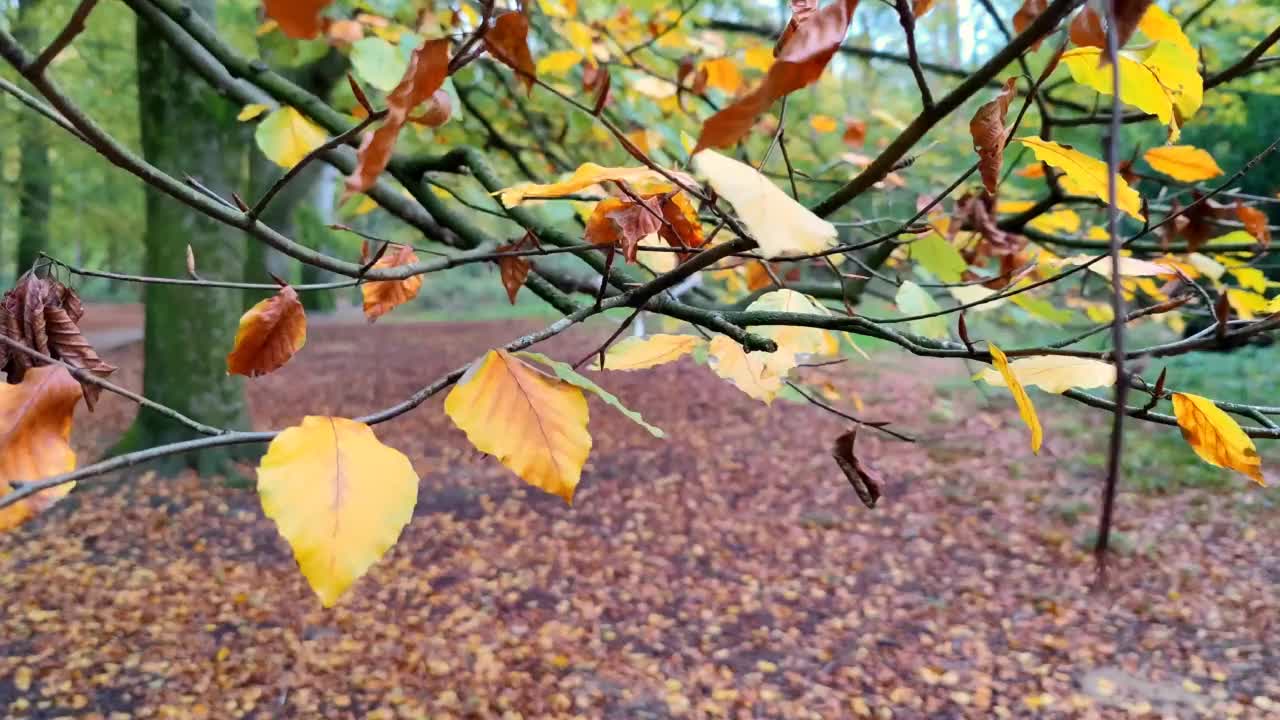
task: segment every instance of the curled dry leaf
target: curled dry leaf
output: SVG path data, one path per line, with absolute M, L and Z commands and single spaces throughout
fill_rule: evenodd
M 413 109 L 434 96 L 448 76 L 448 61 L 449 41 L 447 37 L 425 42 L 413 52 L 403 78 L 387 98 L 388 113 L 381 126 L 373 132 L 365 134 L 357 154 L 357 165 L 354 173 L 345 180 L 348 192 L 363 192 L 372 186 L 389 161 L 397 138 Z M 438 109 L 433 116 L 430 110 L 427 115 L 439 118 Z
M 446 398 L 445 411 L 476 448 L 495 457 L 529 484 L 560 497 L 570 505 L 592 442 L 587 427 L 588 407 L 582 390 L 567 382 L 549 377 L 504 350 L 491 350 L 472 365 Z
M 1183 393 L 1173 393 L 1172 400 L 1175 414 L 1184 438 L 1200 458 L 1209 464 L 1238 471 L 1249 477 L 1260 485 L 1266 485 L 1261 470 L 1261 460 L 1252 441 L 1235 420 L 1216 406 L 1212 400 L 1201 396 Z
M 868 508 L 874 508 L 881 496 L 882 479 L 879 473 L 865 464 L 855 453 L 856 427 L 837 437 L 833 445 L 832 454 L 837 464 L 864 505 Z
M 81 387 L 62 366 L 45 366 L 29 370 L 19 384 L 0 383 L 0 499 L 12 491 L 14 482 L 27 483 L 74 470 L 76 463 L 75 454 L 69 444 L 74 409 L 82 394 Z M 40 513 L 69 493 L 75 483 L 66 483 L 40 492 L 0 509 L 0 532 L 11 529 Z
M 1020 413 L 1021 418 L 1031 431 L 1031 447 L 1034 453 L 1038 453 L 1041 447 L 1043 436 L 1043 432 L 1034 405 L 1016 375 L 1012 370 L 1005 354 L 996 346 L 988 342 L 988 348 L 992 357 L 992 363 L 998 371 L 1014 398 Z
M 620 248 L 628 262 L 634 262 L 639 242 L 644 238 L 659 231 L 663 227 L 664 219 L 657 199 L 644 199 L 640 202 L 610 197 L 599 202 L 588 219 L 585 231 L 585 241 L 597 245 L 616 246 Z
M 256 377 L 275 371 L 287 363 L 306 343 L 306 319 L 304 309 L 295 290 L 286 285 L 273 296 L 257 303 L 241 317 L 233 348 L 226 358 L 228 374 Z
M 1006 139 L 1005 117 L 1010 103 L 1015 94 L 1017 76 L 1006 79 L 1001 91 L 996 98 L 982 105 L 971 119 L 969 127 L 974 146 L 979 158 L 979 168 L 984 186 L 989 194 L 996 195 Z
M 1265 213 L 1255 208 L 1245 205 L 1238 199 L 1235 204 L 1235 211 L 1238 218 L 1242 223 L 1246 231 L 1256 239 L 1263 248 L 1269 247 L 1271 236 L 1268 217 Z
M 415 299 L 423 285 L 422 275 L 415 275 L 399 280 L 373 281 L 362 284 L 363 310 L 370 324 L 394 308 Z M 373 269 L 384 269 L 416 264 L 419 258 L 410 246 L 400 245 L 395 251 L 384 256 L 373 265 Z
M 264 11 L 267 18 L 275 20 L 284 34 L 294 39 L 315 39 L 325 29 L 325 20 L 320 14 L 333 0 L 263 0 Z
M 332 607 L 342 594 L 393 546 L 413 513 L 420 481 L 406 455 L 381 443 L 367 425 L 345 418 L 308 416 L 298 425 L 284 430 L 272 441 L 257 470 L 259 494 L 265 516 L 274 520 L 281 535 L 289 544 L 303 574 L 325 607 Z
M 632 371 L 650 368 L 678 360 L 706 343 L 701 338 L 689 335 L 656 334 L 644 337 L 628 337 L 613 344 L 606 352 L 602 360 L 597 360 L 595 369 L 600 370 Z
M 793 4 L 793 17 L 775 47 L 775 59 L 761 84 L 712 116 L 704 124 L 693 153 L 708 148 L 722 148 L 732 146 L 747 134 L 760 116 L 777 100 L 790 93 L 816 82 L 845 38 L 858 0 L 835 0 L 816 10 L 813 3 Z
M 483 36 L 486 48 L 492 56 L 515 70 L 526 91 L 531 91 L 536 75 L 536 68 L 529 49 L 527 39 L 529 28 L 528 17 L 522 12 L 509 11 L 498 15 L 492 26 Z

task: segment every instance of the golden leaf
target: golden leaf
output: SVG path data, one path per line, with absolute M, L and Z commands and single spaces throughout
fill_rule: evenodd
M 1031 431 L 1031 447 L 1034 453 L 1038 453 L 1042 444 L 1043 432 L 1033 404 L 1019 380 L 1011 369 L 1006 355 L 996 346 L 988 341 L 988 348 L 992 357 L 992 363 L 998 371 L 1013 396 L 1018 407 L 1021 418 Z
M 416 275 L 400 280 L 372 281 L 361 285 L 364 313 L 371 323 L 394 308 L 412 300 L 419 294 L 423 281 L 421 275 Z M 390 268 L 418 263 L 418 258 L 411 247 L 401 245 L 397 250 L 390 251 L 374 265 L 372 269 Z
M 707 86 L 721 90 L 731 96 L 737 93 L 743 85 L 743 79 L 734 61 L 726 57 L 712 59 L 702 64 L 702 68 L 707 74 Z
M 839 354 L 839 341 L 830 331 L 819 328 L 785 325 L 769 325 L 760 328 L 759 334 L 774 341 L 778 347 L 774 353 L 762 353 L 762 361 L 765 367 L 780 378 L 785 377 L 797 364 L 801 355 L 820 356 L 833 356 Z M 789 289 L 780 289 L 764 294 L 746 308 L 746 312 L 779 312 L 826 316 L 830 316 L 832 312 L 811 297 Z
M 561 497 L 570 504 L 592 444 L 587 428 L 588 407 L 582 391 L 570 383 L 549 377 L 503 350 L 491 350 L 471 366 L 446 399 L 445 411 L 478 450 L 492 455 L 529 484 Z
M 652 181 L 656 182 L 664 180 L 661 174 L 647 167 L 606 167 L 589 162 L 581 165 L 567 178 L 558 182 L 547 184 L 523 184 L 504 189 L 494 194 L 500 194 L 500 200 L 504 206 L 511 207 L 518 205 L 528 199 L 561 197 L 576 193 L 598 183 L 609 181 L 622 181 L 631 182 Z
M 1197 57 L 1194 53 L 1186 54 L 1172 41 L 1158 41 L 1152 46 L 1140 51 L 1123 51 L 1119 56 L 1120 101 L 1154 115 L 1170 127 L 1170 139 L 1177 140 L 1181 126 L 1199 109 L 1203 93 L 1203 81 L 1197 69 Z M 1098 47 L 1080 47 L 1065 52 L 1060 60 L 1069 68 L 1074 80 L 1105 95 L 1113 95 L 1112 68 L 1102 62 L 1103 50 Z
M 722 378 L 728 380 L 750 397 L 770 404 L 782 387 L 783 378 L 766 364 L 763 352 L 747 353 L 736 341 L 726 336 L 718 335 L 709 342 L 709 364 L 713 371 Z
M 253 103 L 245 105 L 237 116 L 237 120 L 242 122 L 254 119 L 270 109 L 269 105 Z
M 11 491 L 13 482 L 32 482 L 74 470 L 76 465 L 76 455 L 68 443 L 75 406 L 82 396 L 81 386 L 64 367 L 50 365 L 28 369 L 21 383 L 13 385 L 0 382 L 0 499 Z M 37 493 L 0 510 L 0 532 L 11 529 L 40 513 L 61 499 L 74 487 L 74 483 L 66 483 Z
M 603 365 L 597 360 L 596 369 L 630 371 L 650 368 L 677 360 L 691 352 L 704 343 L 701 338 L 689 335 L 657 334 L 645 337 L 630 337 L 613 344 L 605 353 Z
M 1183 182 L 1194 182 L 1208 179 L 1222 175 L 1223 171 L 1209 153 L 1202 149 L 1184 145 L 1151 148 L 1143 155 L 1148 164 L 1157 171 Z
M 1249 477 L 1260 485 L 1266 485 L 1261 470 L 1261 460 L 1252 441 L 1235 420 L 1215 405 L 1212 400 L 1201 396 L 1183 393 L 1173 393 L 1172 400 L 1175 414 L 1184 438 L 1200 458 L 1209 464 L 1238 471 Z
M 367 425 L 345 418 L 308 416 L 298 425 L 284 430 L 272 441 L 258 468 L 258 490 L 265 515 L 274 520 L 281 535 L 289 542 L 301 571 L 325 607 L 329 607 L 392 546 L 412 515 L 420 482 L 407 456 L 381 443 Z
M 1048 355 L 1042 355 L 1016 359 L 1008 364 L 1009 370 L 1023 386 L 1038 386 L 1047 392 L 1059 394 L 1070 388 L 1085 388 L 1108 387 L 1114 385 L 1116 374 L 1114 365 L 1095 359 Z M 1008 385 L 1002 374 L 993 368 L 986 368 L 976 376 L 994 386 L 1003 387 Z
M 303 159 L 308 153 L 324 144 L 327 139 L 325 131 L 293 108 L 286 106 L 271 112 L 258 126 L 255 132 L 255 139 L 259 147 L 269 159 L 284 168 L 291 168 Z
M 710 150 L 702 150 L 692 158 L 696 170 L 706 177 L 718 194 L 729 202 L 759 244 L 761 253 L 766 258 L 817 252 L 830 248 L 837 236 L 835 227 L 801 205 L 752 167 Z
M 537 75 L 560 75 L 566 73 L 580 63 L 584 57 L 578 51 L 572 50 L 563 50 L 550 53 L 539 59 L 536 66 Z
M 810 117 L 809 124 L 814 131 L 821 133 L 831 133 L 838 129 L 839 126 L 836 120 L 830 116 L 821 114 L 817 114 Z
M 1108 169 L 1106 163 L 1083 154 L 1073 148 L 1032 136 L 1025 136 L 1016 140 L 1032 150 L 1038 160 L 1065 172 L 1067 177 L 1076 183 L 1078 188 L 1097 197 L 1105 202 L 1108 200 Z M 1118 174 L 1115 179 L 1117 186 L 1117 207 L 1140 221 L 1144 220 L 1141 211 L 1141 197 Z
M 293 287 L 285 286 L 275 295 L 256 304 L 241 317 L 233 348 L 226 359 L 228 373 L 254 377 L 272 372 L 282 366 L 306 344 L 306 322 L 305 311 Z

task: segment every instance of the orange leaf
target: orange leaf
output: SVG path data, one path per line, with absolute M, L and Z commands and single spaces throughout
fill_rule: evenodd
M 365 134 L 357 153 L 357 168 L 345 182 L 348 192 L 363 192 L 372 186 L 389 161 L 398 135 L 413 109 L 433 96 L 441 87 L 448 74 L 449 39 L 441 38 L 426 42 L 414 51 L 403 78 L 387 98 L 388 114 L 380 127 L 374 132 Z
M 1087 6 L 1074 18 L 1069 27 L 1069 37 L 1071 42 L 1081 47 L 1093 47 L 1106 48 L 1106 34 L 1101 17 L 1091 7 Z
M 422 285 L 422 275 L 415 275 L 401 280 L 371 281 L 362 285 L 363 307 L 367 319 L 371 323 L 394 308 L 412 300 L 418 295 Z M 394 254 L 389 253 L 373 265 L 373 269 L 393 268 L 418 263 L 418 258 L 411 247 L 401 245 Z
M 1217 407 L 1210 399 L 1186 393 L 1173 393 L 1172 401 L 1176 417 L 1184 438 L 1200 458 L 1213 465 L 1238 471 L 1249 477 L 1260 485 L 1266 485 L 1261 470 L 1261 460 L 1252 441 L 1234 419 Z
M 846 119 L 846 128 L 843 137 L 843 141 L 850 146 L 856 148 L 860 148 L 864 146 L 867 130 L 867 126 L 865 122 L 850 119 Z
M 320 14 L 333 0 L 263 0 L 266 17 L 276 21 L 283 34 L 296 39 L 312 39 L 317 37 L 325 27 L 325 22 Z
M 520 256 L 505 256 L 499 258 L 497 262 L 502 283 L 507 293 L 510 303 L 514 305 L 519 291 L 526 281 L 531 268 L 531 263 L 527 258 Z M 518 244 L 503 245 L 495 250 L 498 252 L 508 252 L 520 249 Z
M 659 231 L 663 226 L 663 214 L 656 199 L 644 199 L 643 203 L 617 198 L 607 198 L 598 203 L 587 222 L 584 240 L 596 245 L 619 245 L 629 263 L 635 260 L 637 246 L 642 239 Z
M 226 358 L 228 373 L 255 377 L 272 372 L 284 366 L 306 343 L 306 321 L 305 312 L 293 287 L 283 286 L 277 294 L 256 304 L 241 317 L 233 348 Z
M 485 35 L 484 39 L 487 50 L 497 59 L 515 70 L 526 91 L 531 91 L 536 75 L 536 68 L 527 43 L 529 24 L 527 16 L 520 12 L 506 12 L 496 18 L 493 26 Z
M 1005 117 L 1016 86 L 1017 76 L 1006 79 L 1002 90 L 995 99 L 982 105 L 972 118 L 969 126 L 974 146 L 979 158 L 979 169 L 987 192 L 993 195 L 997 193 L 1006 137 Z
M 913 0 L 912 5 L 913 17 L 918 18 L 929 12 L 935 4 L 935 0 Z
M 1037 18 L 1047 9 L 1048 4 L 1048 0 L 1025 0 L 1023 4 L 1015 14 L 1012 21 L 1015 32 L 1021 34 Z M 1032 47 L 1036 50 L 1040 48 L 1041 41 L 1037 41 Z
M 1269 247 L 1271 233 L 1268 221 L 1268 216 L 1263 212 L 1255 208 L 1243 205 L 1241 201 L 1237 200 L 1235 210 L 1238 218 L 1243 224 L 1246 231 L 1256 239 L 1263 248 Z
M 749 132 L 759 116 L 781 97 L 816 82 L 845 38 L 858 0 L 836 0 L 819 9 L 810 11 L 811 4 L 804 4 L 805 14 L 797 12 L 779 40 L 776 52 L 776 59 L 760 85 L 714 115 L 705 122 L 692 155 L 706 148 L 722 148 L 734 145 Z
M 74 409 L 82 394 L 81 387 L 62 366 L 44 366 L 27 370 L 21 383 L 14 385 L 0 383 L 0 498 L 12 491 L 12 482 L 31 482 L 73 470 L 76 464 L 75 454 L 68 443 Z M 11 529 L 43 511 L 67 494 L 75 483 L 67 483 L 37 493 L 0 510 L 0 531 Z

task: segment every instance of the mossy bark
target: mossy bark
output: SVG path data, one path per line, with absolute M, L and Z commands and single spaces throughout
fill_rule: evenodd
M 248 426 L 243 379 L 226 374 L 225 355 L 232 347 L 243 305 L 242 293 L 235 290 L 158 285 L 145 286 L 145 349 L 144 394 L 202 422 L 220 427 L 243 428 Z M 247 129 L 235 119 L 237 108 L 201 81 L 141 18 L 137 35 L 141 143 L 146 160 L 175 176 L 190 175 L 225 197 L 246 180 Z M 186 247 L 191 246 L 199 272 L 207 277 L 236 278 L 243 272 L 246 241 L 242 233 L 210 219 L 154 190 L 146 195 L 146 275 L 180 277 L 186 274 Z M 115 451 L 122 452 L 190 438 L 194 432 L 173 420 L 143 409 Z M 162 469 L 171 471 L 192 466 L 207 474 L 226 470 L 227 460 L 255 449 L 214 449 L 179 458 Z M 214 0 L 197 0 L 188 4 L 212 23 Z

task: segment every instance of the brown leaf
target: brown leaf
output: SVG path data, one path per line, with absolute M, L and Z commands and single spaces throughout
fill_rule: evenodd
M 1118 47 L 1123 48 L 1136 30 L 1141 19 L 1151 4 L 1153 0 L 1114 0 L 1114 8 L 1116 24 Z
M 974 146 L 979 158 L 979 167 L 984 186 L 989 194 L 995 195 L 997 191 L 1006 137 L 1005 117 L 1010 103 L 1015 94 L 1017 76 L 1006 79 L 1002 90 L 995 99 L 982 105 L 973 116 L 969 126 Z
M 321 17 L 321 13 L 333 0 L 263 0 L 266 17 L 275 20 L 284 34 L 294 39 L 315 39 L 325 28 L 325 19 Z
M 77 325 L 75 318 L 65 303 L 60 306 L 49 305 L 45 310 L 45 318 L 51 355 L 71 365 L 104 379 L 114 372 L 117 368 L 103 361 L 83 335 Z M 102 388 L 95 385 L 83 383 L 83 392 L 87 407 L 92 411 Z M 79 303 L 78 298 L 74 302 L 75 306 Z
M 999 229 L 996 223 L 995 201 L 993 196 L 985 192 L 980 195 L 966 194 L 957 199 L 952 223 L 950 227 L 950 233 L 953 237 L 956 230 L 967 229 L 980 233 L 988 247 L 981 249 L 989 254 L 1002 254 L 1016 247 L 1017 243 L 1011 239 L 1009 235 Z
M 644 197 L 657 200 L 665 223 L 659 229 L 659 235 L 673 247 L 699 248 L 704 244 L 705 239 L 696 210 L 683 192 L 650 194 Z M 681 260 L 687 259 L 686 254 L 681 254 Z
M 621 248 L 628 262 L 634 262 L 639 241 L 663 228 L 662 212 L 656 199 L 644 199 L 641 204 L 632 200 L 610 197 L 599 202 L 587 222 L 585 236 L 585 241 L 598 245 L 616 245 Z
M 25 328 L 25 339 L 29 347 L 49 355 L 49 349 L 44 312 L 49 293 L 48 282 L 29 273 L 17 286 L 22 289 L 21 296 L 22 321 Z
M 704 124 L 693 154 L 704 148 L 722 148 L 732 146 L 748 133 L 757 120 L 777 99 L 815 82 L 843 41 L 857 5 L 857 0 L 836 0 L 814 11 L 812 2 L 793 2 L 793 18 L 775 48 L 776 61 L 772 64 L 761 84 L 709 118 Z
M 846 127 L 843 136 L 843 141 L 848 145 L 855 148 L 859 148 L 864 147 L 867 130 L 867 125 L 865 121 L 859 121 L 850 119 L 846 119 Z
M 442 89 L 436 91 L 425 105 L 423 112 L 409 118 L 409 122 L 428 127 L 439 127 L 450 119 L 452 112 L 452 101 L 447 91 Z
M 496 17 L 493 27 L 484 35 L 485 45 L 490 54 L 503 63 L 514 69 L 527 92 L 531 92 L 536 76 L 536 67 L 531 55 L 527 41 L 529 22 L 526 14 L 518 12 L 506 12 Z
M 1238 218 L 1243 224 L 1246 231 L 1256 239 L 1264 249 L 1270 246 L 1271 234 L 1267 215 L 1258 209 L 1244 205 L 1241 201 L 1237 200 L 1235 206 L 1235 211 Z
M 515 304 L 517 295 L 520 289 L 524 284 L 531 269 L 531 263 L 527 258 L 520 256 L 507 256 L 498 258 L 498 263 L 501 280 L 511 304 Z M 520 244 L 510 244 L 498 247 L 497 252 L 508 252 L 518 250 Z
M 1047 9 L 1048 4 L 1048 0 L 1024 0 L 1023 4 L 1015 14 L 1012 21 L 1015 32 L 1021 34 L 1037 18 Z M 1035 44 L 1032 46 L 1033 50 L 1038 50 L 1042 41 L 1038 39 Z
M 423 282 L 421 274 L 400 280 L 376 281 L 367 282 L 361 286 L 363 298 L 363 310 L 370 324 L 394 308 L 412 300 L 418 295 Z M 389 253 L 373 265 L 374 269 L 397 267 L 418 263 L 418 258 L 411 247 L 401 245 L 394 254 Z
M 68 443 L 75 406 L 81 396 L 81 388 L 64 367 L 46 366 L 28 371 L 20 385 L 0 384 L 0 498 L 12 491 L 14 482 L 32 482 L 73 470 L 76 463 L 75 453 Z M 38 493 L 0 510 L 0 531 L 11 529 L 42 512 L 67 494 L 75 483 L 67 483 Z
M 1205 200 L 1192 205 L 1175 220 L 1171 234 L 1180 236 L 1188 243 L 1188 252 L 1195 252 L 1206 242 L 1218 233 L 1218 220 L 1229 218 L 1235 214 L 1233 207 L 1217 203 L 1212 200 Z M 1177 213 L 1181 208 L 1176 202 L 1171 207 L 1171 214 Z M 1203 196 L 1199 191 L 1193 191 L 1193 200 L 1200 200 Z
M 912 10 L 914 18 L 918 18 L 929 12 L 935 4 L 935 0 L 912 0 Z
M 284 365 L 306 343 L 306 323 L 305 312 L 294 289 L 286 285 L 275 295 L 256 304 L 241 317 L 233 348 L 226 358 L 228 374 L 234 374 L 255 377 L 275 371 Z
M 374 132 L 365 134 L 357 153 L 357 168 L 345 181 L 348 193 L 363 192 L 372 186 L 389 161 L 398 135 L 413 109 L 433 96 L 448 76 L 448 61 L 449 39 L 441 38 L 425 42 L 413 52 L 403 78 L 387 98 L 388 114 L 380 127 Z
M 1106 31 L 1101 17 L 1090 6 L 1086 6 L 1075 17 L 1069 27 L 1069 37 L 1072 43 L 1082 47 L 1090 46 L 1102 48 L 1106 48 Z
M 857 429 L 853 429 L 841 435 L 835 440 L 832 451 L 833 457 L 862 502 L 867 508 L 874 508 L 881 495 L 882 479 L 878 472 L 869 467 L 856 456 L 854 449 Z

